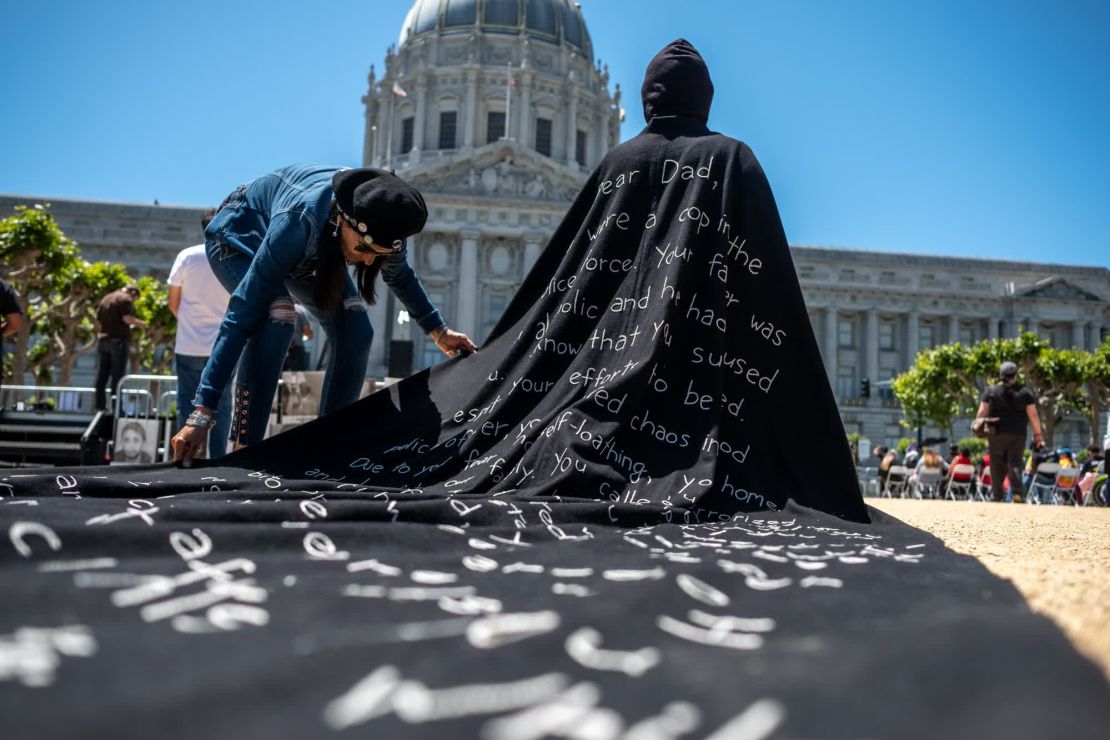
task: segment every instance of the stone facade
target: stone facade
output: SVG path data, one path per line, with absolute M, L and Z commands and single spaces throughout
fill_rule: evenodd
M 431 212 L 424 234 L 411 241 L 414 264 L 432 298 L 453 327 L 483 341 L 593 167 L 619 141 L 620 89 L 609 94 L 607 70 L 593 63 L 591 43 L 579 10 L 563 0 L 461 2 L 453 0 L 416 0 L 404 23 L 398 45 L 388 50 L 381 79 L 372 66 L 365 97 L 364 166 L 390 167 L 422 190 Z M 371 315 L 379 337 L 371 356 L 372 371 L 384 371 L 389 339 L 413 340 L 417 368 L 439 360 L 439 350 L 413 325 L 399 326 L 393 296 L 387 291 Z
M 590 39 L 578 9 L 562 0 L 484 0 L 416 0 L 405 22 L 398 45 L 388 50 L 381 78 L 371 66 L 366 96 L 363 165 L 394 168 L 423 191 L 431 213 L 425 231 L 411 242 L 411 258 L 432 298 L 455 328 L 484 340 L 593 167 L 618 141 L 622 112 L 619 86 L 610 94 L 607 70 L 594 63 Z M 1036 331 L 1060 347 L 1095 348 L 1110 331 L 1110 270 L 1104 268 L 795 246 L 791 247 L 816 335 L 847 429 L 887 444 L 908 433 L 898 425 L 902 415 L 882 382 L 907 369 L 918 350 L 946 342 L 1015 336 L 1021 326 Z M 123 262 L 136 274 L 166 275 L 178 250 L 201 241 L 200 219 L 204 209 L 0 195 L 0 212 L 9 213 L 13 205 L 49 201 L 62 229 L 79 243 L 87 259 Z M 412 322 L 400 323 L 400 306 L 385 289 L 370 311 L 376 334 L 369 374 L 384 376 L 390 339 L 412 340 L 418 369 L 442 357 Z M 1086 431 L 1076 420 L 1059 430 L 1065 443 L 1082 444 Z M 860 379 L 872 381 L 871 399 L 860 398 Z
M 917 352 L 946 342 L 969 344 L 985 339 L 1016 336 L 1022 329 L 1034 331 L 1057 346 L 1094 350 L 1110 332 L 1110 270 L 1105 268 L 792 246 L 792 251 L 819 346 L 848 431 L 857 431 L 876 442 L 889 442 L 907 434 L 898 425 L 901 415 L 889 389 L 878 385 L 908 368 Z M 1087 429 L 1083 420 L 1071 419 L 1058 429 L 1057 444 L 1085 445 Z M 870 399 L 861 398 L 859 381 L 866 377 L 873 385 Z

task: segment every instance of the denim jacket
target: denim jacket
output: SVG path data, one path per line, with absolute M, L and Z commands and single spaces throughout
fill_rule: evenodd
M 285 293 L 286 280 L 311 281 L 316 265 L 317 235 L 326 227 L 333 197 L 332 177 L 341 168 L 318 165 L 293 165 L 265 175 L 237 188 L 224 202 L 205 230 L 206 243 L 218 244 L 221 251 L 235 250 L 252 258 L 250 268 L 232 294 L 216 345 L 198 389 L 197 403 L 213 408 L 224 386 L 252 330 L 268 317 L 271 301 Z M 419 278 L 407 262 L 407 247 L 385 258 L 381 270 L 383 280 L 397 296 L 418 325 L 427 332 L 444 324 L 441 314 L 432 304 Z

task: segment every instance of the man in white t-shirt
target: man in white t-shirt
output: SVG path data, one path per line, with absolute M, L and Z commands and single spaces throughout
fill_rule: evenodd
M 193 409 L 193 401 L 201 375 L 216 340 L 220 324 L 226 312 L 229 295 L 214 275 L 206 257 L 204 244 L 185 248 L 177 255 L 168 278 L 168 303 L 178 322 L 175 346 L 175 363 L 178 379 L 177 428 L 183 428 L 186 419 Z M 215 416 L 213 427 L 209 436 L 209 458 L 214 459 L 225 454 L 229 436 L 232 393 L 225 389 Z M 206 215 L 202 222 L 205 227 L 212 216 Z

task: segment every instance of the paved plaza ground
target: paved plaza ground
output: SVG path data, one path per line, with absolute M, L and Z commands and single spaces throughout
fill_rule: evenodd
M 868 498 L 867 503 L 911 525 L 934 534 L 954 551 L 974 556 L 995 574 L 1011 581 L 1023 593 L 1033 609 L 1055 620 L 1079 650 L 1099 664 L 1110 679 L 1110 575 L 1107 570 L 1110 553 L 1110 509 L 964 502 L 878 499 Z

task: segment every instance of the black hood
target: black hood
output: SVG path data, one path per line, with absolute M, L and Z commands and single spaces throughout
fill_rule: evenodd
M 645 118 L 649 123 L 655 116 L 679 116 L 695 118 L 703 122 L 707 122 L 714 90 L 707 66 L 695 47 L 684 39 L 679 39 L 665 46 L 649 63 L 641 90 Z

